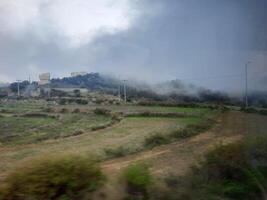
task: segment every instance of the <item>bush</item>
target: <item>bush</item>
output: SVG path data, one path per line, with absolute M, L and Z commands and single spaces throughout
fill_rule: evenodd
M 75 103 L 76 102 L 78 104 L 84 105 L 88 104 L 88 101 L 83 99 L 76 99 Z
M 76 108 L 71 112 L 76 113 L 80 113 L 80 109 L 78 108 Z
M 157 146 L 169 143 L 170 141 L 170 140 L 167 136 L 159 135 L 161 134 L 156 134 L 154 135 L 153 135 L 145 139 L 145 147 L 152 148 L 156 146 Z
M 20 115 L 20 117 L 27 117 L 42 118 L 55 118 L 57 117 L 53 115 L 49 115 L 44 113 L 28 113 Z
M 206 131 L 211 128 L 214 122 L 213 122 L 209 120 L 204 122 L 203 122 L 199 124 L 192 124 L 187 126 L 183 129 L 181 129 L 177 130 L 172 133 L 171 132 L 171 137 L 178 138 L 186 138 L 194 136 L 198 134 Z
M 55 109 L 51 107 L 46 107 L 48 108 L 44 108 L 43 111 L 46 112 L 50 113 L 51 112 L 55 112 Z
M 247 200 L 266 199 L 267 177 L 267 136 L 255 137 L 251 138 L 249 137 L 242 141 L 240 141 L 230 144 L 217 146 L 216 148 L 205 155 L 204 160 L 194 167 L 184 177 L 171 177 L 166 180 L 167 185 L 169 189 L 161 199 L 189 199 L 193 200 L 206 199 L 224 199 Z M 161 192 L 156 191 L 154 193 Z
M 111 158 L 122 157 L 130 153 L 130 150 L 125 148 L 126 147 L 121 146 L 120 147 L 114 148 L 113 149 L 109 148 L 104 149 L 105 155 L 106 153 L 107 158 Z
M 8 175 L 0 189 L 0 199 L 5 200 L 54 200 L 67 199 L 76 200 L 83 198 L 86 193 L 87 196 L 91 192 L 99 188 L 103 183 L 104 177 L 98 165 L 93 161 L 87 157 L 74 155 L 58 155 L 56 156 L 49 156 L 25 162 L 24 164 L 18 167 Z
M 123 178 L 126 184 L 126 191 L 129 196 L 128 199 L 138 199 L 143 200 L 148 199 L 148 188 L 152 183 L 152 177 L 149 170 L 147 165 L 139 164 L 135 164 L 130 166 L 123 172 Z
M 104 115 L 109 116 L 111 112 L 110 110 L 102 108 L 96 108 L 94 111 L 95 114 L 100 115 Z
M 176 118 L 183 117 L 196 116 L 192 114 L 180 113 L 168 113 L 156 112 L 144 111 L 146 112 L 132 113 L 125 115 L 128 117 L 162 117 L 173 118 L 171 117 Z
M 248 113 L 254 113 L 263 115 L 267 115 L 267 110 L 265 109 L 258 109 L 251 107 L 247 108 L 243 107 L 242 106 L 241 111 Z
M 63 98 L 59 100 L 59 105 L 65 105 L 67 103 L 67 99 Z
M 67 113 L 68 111 L 68 109 L 64 108 L 63 108 L 59 111 L 62 113 Z
M 266 177 L 267 179 L 267 163 L 266 165 L 267 157 L 267 146 L 261 145 L 262 141 L 258 140 L 259 141 L 254 140 L 253 142 L 246 143 L 241 141 L 236 143 L 218 147 L 214 150 L 206 155 L 206 160 L 202 164 L 200 169 L 202 174 L 203 178 L 208 180 L 209 190 L 213 193 L 224 196 L 229 198 L 238 199 L 257 199 L 260 195 L 265 193 L 265 189 L 267 186 Z M 265 145 L 267 145 L 266 138 L 265 139 Z M 203 169 L 205 173 L 203 175 Z

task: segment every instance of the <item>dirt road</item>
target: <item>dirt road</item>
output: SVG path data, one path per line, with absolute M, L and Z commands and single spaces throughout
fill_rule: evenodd
M 211 149 L 216 145 L 223 143 L 224 144 L 233 142 L 241 139 L 246 134 L 251 134 L 254 132 L 265 132 L 267 129 L 267 117 L 258 115 L 248 114 L 237 112 L 230 112 L 221 115 L 216 126 L 208 132 L 203 133 L 191 138 L 166 145 L 157 147 L 153 149 L 132 155 L 107 161 L 102 164 L 102 168 L 112 182 L 104 188 L 102 192 L 109 194 L 109 199 L 121 199 L 122 190 L 116 186 L 118 177 L 123 169 L 124 168 L 133 163 L 141 161 L 151 165 L 151 170 L 154 176 L 159 177 L 170 174 L 182 175 L 195 163 L 202 157 L 204 153 Z

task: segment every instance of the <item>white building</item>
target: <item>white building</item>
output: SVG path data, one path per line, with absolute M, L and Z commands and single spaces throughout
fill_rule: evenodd
M 50 83 L 50 73 L 44 73 L 39 75 L 39 80 L 38 85 L 42 85 L 40 86 L 45 85 L 46 85 Z

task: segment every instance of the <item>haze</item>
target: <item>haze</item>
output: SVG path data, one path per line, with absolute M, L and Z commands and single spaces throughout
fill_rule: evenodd
M 267 90 L 267 0 L 261 0 L 123 0 L 2 0 L 0 4 L 0 82 L 9 82 L 19 79 L 27 79 L 30 74 L 33 79 L 37 79 L 39 73 L 50 71 L 53 77 L 60 77 L 67 76 L 73 71 L 101 72 L 125 79 L 136 79 L 149 82 L 157 82 L 174 79 L 180 79 L 196 85 L 218 90 L 233 91 L 241 91 L 244 87 L 244 73 L 245 65 L 249 60 L 249 88 L 257 90 Z

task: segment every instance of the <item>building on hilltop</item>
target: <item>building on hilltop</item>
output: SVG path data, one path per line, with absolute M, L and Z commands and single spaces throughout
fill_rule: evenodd
M 50 83 L 50 73 L 42 73 L 44 74 L 40 74 L 39 77 L 38 85 L 41 86 L 42 86 L 46 85 Z
M 72 72 L 71 75 L 71 77 L 83 76 L 87 74 L 87 72 Z

